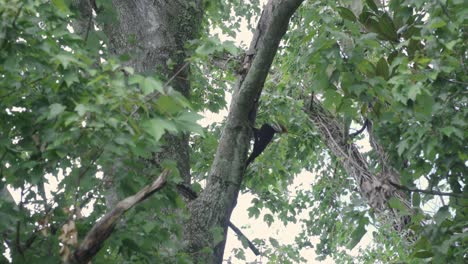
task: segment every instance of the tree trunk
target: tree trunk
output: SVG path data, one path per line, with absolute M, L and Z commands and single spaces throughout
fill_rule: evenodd
M 270 0 L 266 6 L 261 16 L 249 50 L 246 55 L 242 72 L 238 79 L 227 119 L 208 178 L 206 188 L 196 200 L 190 203 L 189 208 L 191 216 L 186 226 L 185 236 L 189 252 L 195 257 L 195 261 L 206 263 L 222 263 L 227 231 L 227 225 L 236 202 L 242 179 L 244 173 L 251 132 L 252 119 L 249 120 L 249 115 L 255 108 L 267 75 L 281 39 L 287 30 L 290 18 L 301 3 L 301 0 Z M 209 254 L 202 250 L 205 248 L 213 249 Z M 215 241 L 215 237 L 223 238 Z
M 114 0 L 113 5 L 117 14 L 117 20 L 113 23 L 104 23 L 104 31 L 109 38 L 109 49 L 113 54 L 120 55 L 129 54 L 131 59 L 126 63 L 134 68 L 136 72 L 146 74 L 162 74 L 169 78 L 177 73 L 177 76 L 170 85 L 187 97 L 191 91 L 187 76 L 190 68 L 184 66 L 186 55 L 183 48 L 186 42 L 194 38 L 199 30 L 202 16 L 202 1 L 198 0 L 190 2 L 184 1 L 166 1 L 158 0 L 154 1 L 142 0 L 133 1 L 119 0 Z M 163 159 L 175 160 L 180 173 L 186 183 L 190 182 L 188 135 L 177 136 L 167 135 L 165 139 L 166 144 L 160 152 L 155 154 L 153 165 L 158 166 Z M 168 63 L 170 59 L 175 65 L 170 68 Z

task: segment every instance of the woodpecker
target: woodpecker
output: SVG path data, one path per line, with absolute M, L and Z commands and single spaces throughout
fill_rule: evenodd
M 273 139 L 275 133 L 286 133 L 289 131 L 283 125 L 279 124 L 263 124 L 261 129 L 253 128 L 254 136 L 254 145 L 253 150 L 246 162 L 246 167 L 257 157 L 262 153 L 267 146 Z

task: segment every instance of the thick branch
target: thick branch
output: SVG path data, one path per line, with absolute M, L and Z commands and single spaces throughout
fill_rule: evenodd
M 244 171 L 251 133 L 248 117 L 254 106 L 262 90 L 267 74 L 277 50 L 281 39 L 287 30 L 289 19 L 302 2 L 301 0 L 270 0 L 266 6 L 262 14 L 249 50 L 245 59 L 242 73 L 237 82 L 226 124 L 219 142 L 218 149 L 207 180 L 207 186 L 198 199 L 189 204 L 191 215 L 186 232 L 188 244 L 188 251 L 194 254 L 196 258 L 207 263 L 221 263 L 223 255 L 228 222 L 236 202 Z M 213 235 L 212 229 L 216 227 L 221 227 L 224 232 L 224 240 L 213 245 Z M 210 255 L 200 253 L 205 246 L 214 247 L 214 253 Z
M 164 187 L 166 179 L 170 172 L 170 171 L 166 169 L 160 175 L 152 184 L 146 186 L 134 195 L 126 198 L 117 203 L 117 205 L 98 222 L 94 226 L 88 233 L 78 248 L 77 248 L 72 256 L 74 259 L 71 261 L 78 263 L 88 263 L 98 252 L 105 241 L 112 233 L 117 222 L 122 216 L 127 211 L 134 206 L 147 198 L 157 191 Z
M 400 176 L 391 168 L 383 154 L 382 149 L 376 150 L 379 154 L 382 169 L 382 173 L 376 174 L 370 170 L 366 160 L 360 153 L 356 146 L 345 141 L 338 120 L 328 111 L 324 108 L 318 100 L 312 99 L 310 109 L 305 109 L 310 118 L 310 120 L 318 129 L 323 140 L 330 150 L 338 159 L 348 175 L 354 178 L 361 194 L 367 201 L 370 207 L 374 209 L 381 216 L 389 216 L 388 211 L 395 212 L 391 217 L 396 230 L 402 230 L 408 220 L 401 218 L 395 210 L 388 206 L 390 198 L 396 197 L 410 209 L 410 204 L 405 195 L 402 191 L 396 188 L 391 183 L 399 183 Z M 371 123 L 367 121 L 367 128 L 369 129 Z M 375 143 L 371 145 L 377 146 Z

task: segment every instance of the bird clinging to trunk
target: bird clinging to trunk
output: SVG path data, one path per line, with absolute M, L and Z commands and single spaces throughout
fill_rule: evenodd
M 275 133 L 287 133 L 288 131 L 284 125 L 278 124 L 263 124 L 260 129 L 254 128 L 253 133 L 254 131 L 254 145 L 253 150 L 246 162 L 246 167 L 257 157 L 258 157 L 272 140 Z

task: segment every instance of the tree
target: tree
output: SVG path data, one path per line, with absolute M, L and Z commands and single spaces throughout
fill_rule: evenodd
M 359 255 L 360 262 L 413 262 L 423 259 L 435 261 L 464 262 L 468 253 L 466 230 L 466 125 L 466 55 L 463 1 L 431 2 L 411 1 L 324 1 L 270 0 L 260 12 L 256 1 L 247 4 L 235 1 L 60 1 L 27 0 L 1 4 L 3 20 L 0 37 L 1 101 L 0 160 L 2 252 L 15 262 L 35 261 L 97 262 L 222 263 L 228 226 L 237 229 L 229 220 L 240 191 L 248 191 L 256 195 L 248 214 L 258 218 L 261 209 L 269 209 L 264 221 L 303 222 L 303 231 L 292 245 L 284 245 L 272 238 L 262 252 L 273 263 L 301 262 L 300 249 L 314 246 L 319 259 L 330 256 L 339 262 L 351 260 L 347 250 L 354 248 L 373 226 L 373 244 Z M 273 143 L 250 167 L 245 167 L 253 126 L 272 121 L 287 124 L 290 134 Z M 252 19 L 258 20 L 250 46 L 246 51 L 210 33 L 215 27 L 234 37 L 243 21 L 250 25 Z M 218 111 L 225 106 L 225 92 L 233 93 L 228 116 L 222 123 L 202 129 L 196 122 L 202 110 Z M 314 185 L 290 197 L 287 188 L 303 168 L 317 175 Z M 366 152 L 355 144 L 358 139 L 368 140 L 371 151 Z M 7 188 L 19 195 L 19 202 L 13 202 Z M 266 242 L 258 240 L 250 243 L 252 249 Z M 311 245 L 312 236 L 319 236 L 320 243 Z M 427 212 L 427 205 L 436 205 L 437 211 Z M 308 219 L 298 218 L 300 212 L 308 212 Z M 92 206 L 89 215 L 84 215 L 86 206 Z

